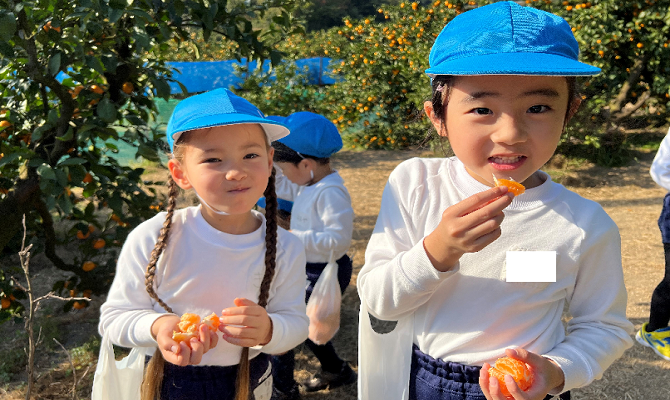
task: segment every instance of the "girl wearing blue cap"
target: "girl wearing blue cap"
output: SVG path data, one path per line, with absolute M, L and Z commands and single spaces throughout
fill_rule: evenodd
M 383 194 L 380 213 L 366 252 L 365 264 L 358 276 L 358 288 L 361 299 L 359 361 L 359 399 L 504 400 L 498 381 L 487 370 L 498 358 L 506 355 L 528 364 L 534 380 L 525 392 L 507 375 L 504 382 L 513 399 L 538 400 L 560 394 L 562 399 L 569 398 L 569 389 L 581 387 L 598 378 L 631 344 L 632 326 L 625 316 L 627 296 L 623 280 L 619 231 L 614 223 L 599 205 L 570 191 L 539 170 L 553 155 L 566 124 L 581 103 L 575 89 L 575 76 L 597 74 L 599 69 L 578 62 L 578 45 L 567 22 L 557 16 L 512 2 L 500 2 L 468 11 L 454 18 L 437 37 L 430 54 L 430 67 L 426 72 L 432 77 L 432 100 L 425 103 L 425 111 L 439 134 L 448 138 L 456 157 L 441 159 L 416 158 L 404 162 L 391 174 Z M 526 186 L 526 192 L 516 197 L 505 187 L 493 187 L 495 177 L 515 180 Z M 368 313 L 378 319 L 398 322 L 392 332 L 380 335 L 372 329 Z M 564 326 L 561 317 L 566 303 L 571 317 Z
M 130 233 L 119 256 L 116 275 L 106 302 L 102 307 L 99 328 L 101 334 L 108 334 L 114 344 L 126 347 L 150 347 L 157 348 L 148 366 L 143 385 L 143 399 L 225 399 L 229 400 L 268 399 L 272 388 L 269 354 L 282 353 L 302 342 L 307 337 L 308 325 L 304 302 L 305 258 L 302 243 L 292 235 L 277 226 L 271 141 L 285 136 L 290 131 L 282 124 L 269 120 L 252 104 L 223 88 L 184 99 L 177 105 L 168 124 L 167 135 L 172 155 L 169 161 L 169 197 L 167 211 L 141 224 Z M 202 316 L 220 313 L 222 341 L 203 324 L 198 331 L 200 337 L 179 343 L 171 338 L 183 313 L 192 313 Z M 179 189 L 194 190 L 202 205 L 174 210 Z M 266 196 L 268 206 L 265 216 L 251 209 L 262 194 Z
M 342 148 L 342 141 L 336 126 L 325 117 L 311 112 L 296 112 L 281 121 L 290 129 L 291 134 L 273 143 L 275 164 L 279 167 L 277 175 L 277 196 L 294 202 L 290 222 L 291 232 L 299 238 L 305 246 L 308 283 L 305 301 L 309 299 L 315 284 L 331 257 L 337 261 L 339 283 L 342 294 L 349 284 L 352 274 L 352 262 L 346 253 L 352 241 L 354 215 L 350 196 L 342 178 L 331 166 L 329 160 L 331 156 Z M 348 364 L 338 356 L 331 342 L 319 345 L 307 338 L 306 344 L 321 363 L 321 371 L 303 383 L 305 390 L 311 392 L 356 382 L 356 374 Z M 293 377 L 294 367 L 294 351 L 272 358 L 276 390 L 274 399 L 299 399 L 298 387 Z

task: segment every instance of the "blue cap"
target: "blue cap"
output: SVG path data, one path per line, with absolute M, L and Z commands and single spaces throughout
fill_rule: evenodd
M 178 103 L 171 116 L 167 128 L 167 140 L 172 152 L 174 144 L 183 132 L 204 128 L 227 125 L 258 123 L 264 130 L 270 143 L 289 134 L 288 128 L 279 122 L 267 119 L 259 109 L 247 100 L 236 95 L 227 89 L 222 88 L 189 97 Z
M 335 125 L 329 120 L 321 115 L 309 112 L 297 112 L 290 115 L 284 119 L 283 123 L 289 128 L 291 133 L 278 141 L 302 155 L 308 155 L 319 158 L 327 158 L 341 149 L 343 145 L 341 137 Z
M 438 75 L 534 75 L 557 76 L 585 76 L 599 73 L 600 69 L 578 61 L 579 49 L 577 42 L 568 23 L 562 18 L 553 14 L 530 7 L 521 6 L 511 1 L 496 3 L 473 9 L 457 16 L 444 27 L 432 47 L 429 58 L 430 68 L 425 71 L 431 77 Z

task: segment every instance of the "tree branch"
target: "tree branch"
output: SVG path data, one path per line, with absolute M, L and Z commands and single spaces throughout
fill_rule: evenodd
M 610 116 L 618 113 L 622 110 L 625 101 L 628 97 L 629 93 L 638 81 L 644 69 L 649 58 L 649 54 L 648 52 L 636 60 L 633 66 L 630 70 L 629 76 L 627 80 L 623 85 L 616 98 L 611 101 L 609 107 Z
M 14 189 L 10 190 L 4 200 L 0 201 L 0 213 L 3 217 L 3 227 L 0 231 L 0 252 L 19 231 L 21 227 L 22 216 L 32 211 L 35 201 L 41 194 L 38 178 L 20 179 L 14 186 Z
M 35 200 L 34 207 L 42 219 L 43 232 L 45 236 L 45 254 L 56 267 L 60 269 L 72 272 L 76 272 L 76 268 L 72 265 L 68 264 L 59 257 L 56 253 L 56 247 L 57 241 L 55 232 L 53 219 L 45 202 L 40 198 Z
M 634 105 L 630 107 L 624 107 L 622 111 L 613 115 L 614 122 L 618 122 L 632 115 L 636 111 L 644 105 L 647 100 L 651 97 L 651 91 L 645 91 Z

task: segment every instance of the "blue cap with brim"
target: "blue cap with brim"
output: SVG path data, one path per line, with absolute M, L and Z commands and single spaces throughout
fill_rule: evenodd
M 471 10 L 459 15 L 449 22 L 438 36 L 431 49 L 429 59 L 430 67 L 425 72 L 432 77 L 439 75 L 533 75 L 556 76 L 585 76 L 598 74 L 600 69 L 578 61 L 579 48 L 570 26 L 563 18 L 547 12 L 530 7 L 521 6 L 514 2 L 509 1 L 492 4 Z
M 183 132 L 199 129 L 225 125 L 248 124 L 259 124 L 264 130 L 269 141 L 275 141 L 289 134 L 289 129 L 280 122 L 265 118 L 264 114 L 250 102 L 226 89 L 218 89 L 186 98 L 177 104 L 168 123 L 166 134 L 170 150 L 174 151 L 174 144 Z
M 278 141 L 300 154 L 308 155 L 319 158 L 328 158 L 343 147 L 343 143 L 337 127 L 329 120 L 321 115 L 310 112 L 296 112 L 283 119 L 283 123 L 290 129 L 291 134 Z

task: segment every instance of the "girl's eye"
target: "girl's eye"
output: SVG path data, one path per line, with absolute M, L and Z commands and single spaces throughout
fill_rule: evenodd
M 252 153 L 248 154 L 243 158 L 248 159 L 253 159 L 259 157 L 259 155 L 255 153 Z
M 218 162 L 221 160 L 217 158 L 209 158 L 205 160 L 202 162 L 207 163 L 213 163 Z
M 492 111 L 490 109 L 481 107 L 482 108 L 476 108 L 471 111 L 472 112 L 475 114 L 480 115 L 487 115 L 492 114 Z
M 543 105 L 537 105 L 530 107 L 528 110 L 529 113 L 543 113 L 549 111 L 551 108 L 549 106 Z

